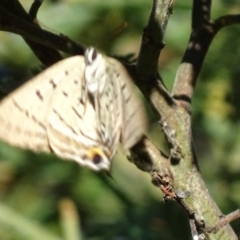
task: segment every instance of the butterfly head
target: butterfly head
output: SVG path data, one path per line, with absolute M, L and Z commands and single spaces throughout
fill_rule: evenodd
M 106 79 L 105 66 L 105 62 L 103 57 L 102 54 L 98 53 L 93 47 L 90 47 L 86 49 L 85 54 L 85 62 L 86 66 L 85 71 L 85 77 L 87 88 L 90 94 L 97 95 L 97 93 L 102 93 L 102 92 L 104 88 Z
M 101 148 L 96 147 L 92 147 L 86 151 L 84 158 L 83 156 L 84 164 L 86 165 L 92 169 L 96 171 L 104 170 L 108 170 L 110 167 L 110 165 L 109 154 L 104 152 Z
M 102 57 L 100 53 L 98 53 L 96 49 L 92 47 L 88 47 L 85 52 L 85 61 L 86 65 L 90 65 L 91 64 L 95 62 L 93 61 L 97 62 L 98 58 L 101 58 Z

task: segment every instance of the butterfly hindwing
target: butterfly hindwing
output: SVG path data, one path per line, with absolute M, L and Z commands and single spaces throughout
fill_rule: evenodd
M 130 148 L 139 141 L 144 132 L 146 132 L 147 124 L 146 116 L 144 108 L 139 96 L 137 95 L 136 88 L 133 83 L 131 78 L 122 64 L 115 59 L 111 59 L 112 64 L 112 68 L 111 68 L 114 73 L 114 80 L 120 92 L 121 97 L 118 98 L 121 99 L 121 103 L 119 107 L 122 113 L 121 116 L 121 135 L 120 140 L 125 150 Z
M 110 158 L 112 158 L 116 151 L 120 136 L 121 132 L 122 106 L 121 108 L 122 103 L 120 90 L 114 78 L 114 74 L 111 69 L 111 58 L 105 57 L 107 63 L 105 71 L 106 71 L 106 81 L 107 83 L 104 90 L 103 96 L 101 96 L 100 107 L 101 111 L 102 127 L 101 131 L 104 136 L 105 145 L 107 146 L 110 151 Z

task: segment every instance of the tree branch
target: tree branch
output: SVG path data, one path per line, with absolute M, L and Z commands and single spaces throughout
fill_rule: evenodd
M 173 155 L 171 151 L 169 167 L 173 182 L 173 189 L 179 189 L 184 192 L 188 191 L 192 192 L 189 198 L 183 200 L 186 207 L 194 212 L 195 224 L 202 222 L 207 226 L 218 222 L 222 213 L 211 197 L 198 170 L 196 155 L 192 141 L 191 126 L 191 100 L 196 85 L 196 81 L 202 66 L 205 56 L 214 36 L 216 35 L 217 31 L 210 19 L 211 5 L 211 1 L 195 0 L 193 5 L 192 18 L 192 27 L 193 27 L 188 46 L 185 53 L 181 64 L 176 75 L 174 87 L 172 92 L 173 100 L 169 94 L 162 82 L 157 79 L 156 68 L 157 57 L 160 53 L 162 40 L 164 32 L 163 26 L 166 27 L 169 15 L 161 13 L 163 17 L 154 17 L 160 13 L 155 6 L 165 6 L 164 11 L 169 14 L 168 4 L 164 1 L 154 1 L 149 23 L 143 34 L 141 48 L 137 65 L 138 83 L 141 90 L 161 117 L 162 128 L 170 145 L 171 150 L 180 149 L 178 156 L 181 156 L 177 161 L 173 161 Z M 238 239 L 229 225 L 226 225 L 215 234 L 209 234 L 203 229 L 195 228 L 199 230 L 199 237 L 203 233 L 210 239 Z M 159 174 L 167 170 L 165 169 L 160 169 Z M 160 162 L 165 160 L 158 158 Z M 156 11 L 154 15 L 153 11 Z
M 39 59 L 44 65 L 48 66 L 58 61 L 62 58 L 58 51 L 58 50 L 62 51 L 71 55 L 84 54 L 84 47 L 76 43 L 66 36 L 62 35 L 59 36 L 45 30 L 41 29 L 25 11 L 17 0 L 2 0 L 0 4 L 0 31 L 6 31 L 21 35 Z
M 151 79 L 156 76 L 157 71 L 158 67 L 158 61 L 161 49 L 164 47 L 163 38 L 167 24 L 169 16 L 171 12 L 173 1 L 171 0 L 154 0 L 153 3 L 148 24 L 145 28 L 143 32 L 141 47 L 137 61 L 137 67 L 136 65 L 138 75 L 140 81 L 147 82 Z

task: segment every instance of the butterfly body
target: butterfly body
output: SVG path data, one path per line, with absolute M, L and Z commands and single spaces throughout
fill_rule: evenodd
M 65 59 L 55 64 L 26 83 L 3 99 L 0 104 L 0 138 L 4 141 L 19 147 L 36 151 L 53 152 L 61 158 L 73 160 L 94 170 L 109 169 L 111 159 L 115 153 L 119 139 L 122 143 L 124 148 L 128 149 L 139 140 L 146 128 L 146 118 L 139 99 L 134 92 L 131 80 L 128 74 L 122 65 L 116 60 L 102 55 L 92 48 L 88 48 L 85 53 L 85 57 L 80 56 L 76 56 Z

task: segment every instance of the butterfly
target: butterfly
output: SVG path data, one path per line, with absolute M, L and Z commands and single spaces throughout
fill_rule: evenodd
M 116 152 L 118 142 L 120 141 L 124 149 L 128 149 L 138 142 L 146 130 L 147 120 L 143 105 L 134 89 L 134 85 L 130 76 L 122 64 L 118 61 L 112 58 L 105 56 L 98 52 L 92 47 L 86 49 L 84 56 L 76 56 L 70 57 L 56 63 L 5 97 L 0 103 L 0 139 L 12 145 L 37 152 L 41 152 L 54 153 L 61 158 L 75 161 L 82 165 L 97 171 L 104 169 L 108 171 L 111 165 L 111 160 Z

